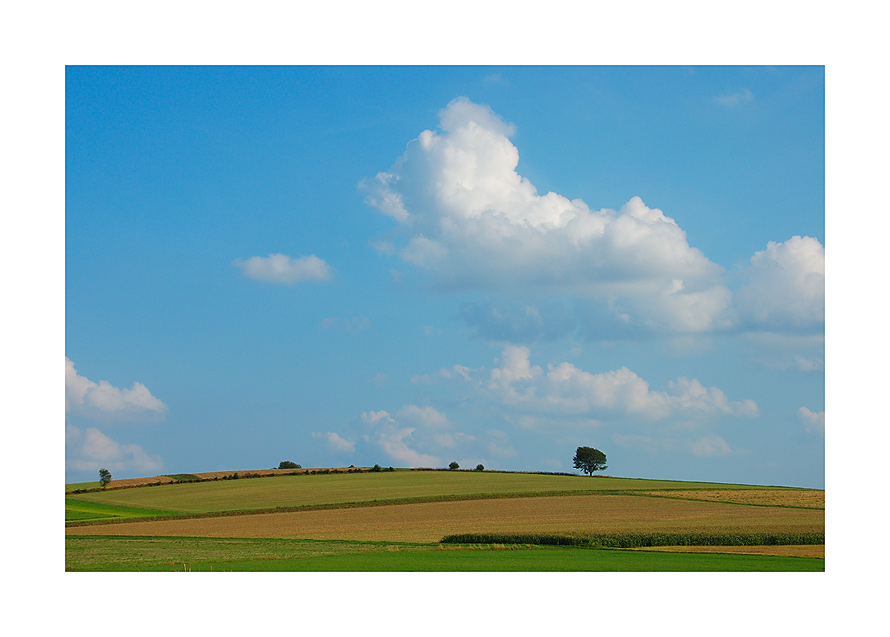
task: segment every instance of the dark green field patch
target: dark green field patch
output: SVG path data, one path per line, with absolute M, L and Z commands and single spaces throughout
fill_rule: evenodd
M 305 571 L 443 572 L 703 572 L 769 572 L 824 571 L 824 560 L 811 558 L 716 554 L 644 553 L 622 550 L 557 547 L 503 547 L 484 550 L 434 550 L 419 552 L 366 553 L 348 556 L 341 555 L 308 559 L 288 564 L 269 564 L 267 570 L 280 566 L 282 570 Z M 233 563 L 223 568 L 234 570 L 250 565 Z
M 73 498 L 65 498 L 65 516 L 66 522 L 76 522 L 107 521 L 117 519 L 129 519 L 162 516 L 166 517 L 178 515 L 174 512 L 154 510 L 101 503 L 97 502 L 89 502 Z
M 199 482 L 202 480 L 199 476 L 192 474 L 170 474 L 166 477 L 169 477 L 180 483 L 189 482 Z
M 98 520 L 102 520 L 115 519 L 115 515 L 92 510 L 85 510 L 73 509 L 66 507 L 65 516 L 66 522 Z

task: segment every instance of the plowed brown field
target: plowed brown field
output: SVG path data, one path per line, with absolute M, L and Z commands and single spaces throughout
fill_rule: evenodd
M 68 535 L 115 535 L 282 538 L 436 542 L 446 535 L 462 533 L 512 533 L 585 534 L 625 532 L 824 532 L 824 510 L 763 507 L 741 507 L 735 504 L 619 495 L 592 495 L 422 503 L 341 509 L 123 523 L 67 528 Z

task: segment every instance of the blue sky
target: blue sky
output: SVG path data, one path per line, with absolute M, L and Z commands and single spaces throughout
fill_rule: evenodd
M 823 66 L 740 67 L 448 66 L 115 67 L 68 66 L 65 75 L 65 263 L 66 481 L 95 480 L 100 466 L 119 477 L 274 467 L 284 459 L 310 466 L 445 466 L 451 461 L 493 469 L 571 471 L 575 447 L 593 445 L 608 454 L 608 475 L 824 487 L 825 76 Z

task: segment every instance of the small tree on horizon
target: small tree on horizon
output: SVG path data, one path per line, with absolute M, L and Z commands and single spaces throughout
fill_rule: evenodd
M 99 471 L 99 483 L 104 490 L 112 480 L 112 476 L 110 472 L 105 468 L 101 468 Z
M 449 465 L 449 469 L 451 470 L 455 470 L 459 469 L 459 465 L 456 461 L 452 461 Z
M 593 472 L 603 470 L 607 468 L 606 461 L 606 455 L 601 451 L 591 447 L 583 446 L 577 448 L 575 456 L 573 458 L 574 468 L 579 469 L 592 476 Z

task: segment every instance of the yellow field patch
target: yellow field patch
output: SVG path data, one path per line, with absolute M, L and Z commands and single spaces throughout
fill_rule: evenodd
M 712 553 L 723 553 L 780 556 L 825 558 L 825 544 L 820 545 L 771 545 L 749 546 L 680 546 L 646 547 L 638 548 L 633 550 L 677 552 Z
M 640 493 L 643 495 L 717 502 L 757 505 L 797 507 L 820 509 L 825 509 L 825 490 L 767 489 L 719 489 L 671 490 L 646 491 Z
M 254 470 L 237 472 L 235 471 L 227 471 L 209 472 L 193 474 L 201 480 L 210 480 L 227 478 L 238 472 L 241 476 L 250 475 L 269 476 L 298 474 L 308 472 L 310 469 L 268 469 L 266 470 Z M 162 476 L 146 477 L 139 478 L 113 479 L 109 486 L 108 490 L 136 487 L 156 484 L 159 482 L 163 484 L 175 483 L 177 480 L 167 475 Z M 344 472 L 348 469 L 344 468 L 339 470 Z
M 464 533 L 524 533 L 585 535 L 597 533 L 642 532 L 824 532 L 824 511 L 812 509 L 793 509 L 762 507 L 743 507 L 727 503 L 617 495 L 588 495 L 421 503 L 309 511 L 94 525 L 65 529 L 68 535 L 140 535 L 218 537 L 250 537 L 435 542 L 446 535 Z

